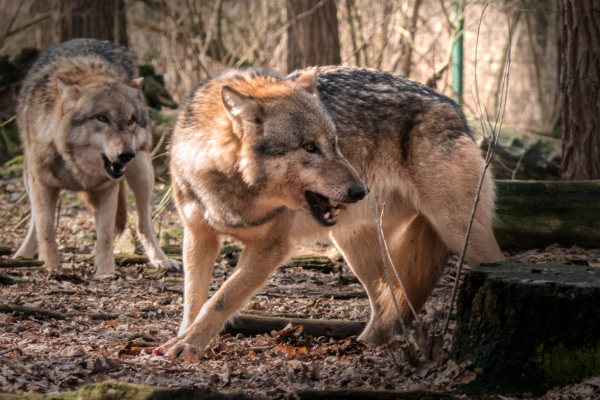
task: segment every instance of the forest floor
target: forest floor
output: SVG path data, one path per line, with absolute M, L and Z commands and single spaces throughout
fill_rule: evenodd
M 295 390 L 307 388 L 320 389 L 343 388 L 453 391 L 457 384 L 469 381 L 476 374 L 466 365 L 457 365 L 450 361 L 440 366 L 437 361 L 421 356 L 409 361 L 399 347 L 400 339 L 389 345 L 372 347 L 352 338 L 339 341 L 323 337 L 310 337 L 295 327 L 251 337 L 224 335 L 215 338 L 201 359 L 180 360 L 153 354 L 153 349 L 176 335 L 182 314 L 182 272 L 170 272 L 156 281 L 138 266 L 119 267 L 117 275 L 111 279 L 96 279 L 93 274 L 93 219 L 74 194 L 63 194 L 57 231 L 63 266 L 62 275 L 48 275 L 42 267 L 0 269 L 0 273 L 16 279 L 18 283 L 10 286 L 0 284 L 0 303 L 9 303 L 61 312 L 68 317 L 62 320 L 0 313 L 0 392 L 19 394 L 29 392 L 49 394 L 74 390 L 86 384 L 113 379 L 125 382 L 168 387 L 197 386 L 229 391 L 242 391 L 250 395 L 277 399 Z M 241 314 L 333 320 L 367 321 L 370 311 L 366 293 L 342 260 L 328 273 L 293 267 L 280 267 L 241 310 Z M 18 248 L 27 233 L 28 221 L 16 227 L 26 216 L 30 206 L 26 199 L 15 205 L 25 192 L 21 180 L 0 183 L 0 216 L 13 206 L 0 220 L 0 244 Z M 437 332 L 441 331 L 458 260 L 453 255 L 445 266 L 443 275 L 422 311 L 423 320 Z M 585 259 L 593 266 L 600 266 L 600 249 L 586 250 L 577 247 L 563 248 L 557 245 L 544 249 L 505 252 L 509 258 L 527 259 L 545 254 L 569 258 Z M 550 390 L 542 399 L 591 399 L 600 397 L 600 379 L 592 378 L 583 383 Z M 155 231 L 166 231 L 170 233 L 169 246 L 181 246 L 181 231 L 176 213 L 171 205 L 155 225 Z M 215 266 L 210 296 L 234 269 L 226 257 L 220 257 Z M 333 256 L 337 250 L 327 242 L 297 249 L 300 253 Z M 454 325 L 452 321 L 443 343 L 446 353 L 450 349 Z M 153 205 L 158 204 L 164 186 L 158 184 Z M 130 222 L 134 216 L 134 207 L 131 203 Z

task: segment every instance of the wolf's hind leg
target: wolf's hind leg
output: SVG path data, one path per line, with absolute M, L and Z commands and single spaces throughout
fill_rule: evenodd
M 369 297 L 371 309 L 371 319 L 359 339 L 375 344 L 385 343 L 392 333 L 382 317 L 385 313 L 385 302 L 380 301 L 381 289 L 381 284 L 387 284 L 383 263 L 381 248 L 375 224 L 369 210 L 362 209 L 363 219 L 365 214 L 367 219 L 355 224 L 360 217 L 352 213 L 361 214 L 359 207 L 368 207 L 365 203 L 350 207 L 347 214 L 342 214 L 338 226 L 331 231 L 331 237 L 344 256 L 353 271 L 365 288 Z M 388 201 L 383 220 L 383 226 L 388 246 L 392 252 L 392 238 L 397 235 L 397 231 L 403 229 L 416 212 L 413 207 L 406 203 L 398 196 L 392 196 Z M 400 302 L 404 318 L 410 318 L 410 311 L 405 303 Z M 394 282 L 398 282 L 394 274 L 390 269 L 390 275 Z M 402 263 L 396 261 L 396 267 L 403 267 Z M 388 263 L 389 268 L 392 264 Z
M 381 344 L 386 341 L 387 335 L 382 329 L 379 318 L 381 313 L 379 301 L 377 301 L 378 295 L 378 282 L 385 278 L 382 261 L 382 257 L 375 227 L 373 225 L 352 229 L 351 233 L 346 234 L 342 231 L 338 231 L 332 232 L 331 237 L 334 242 L 343 255 L 353 272 L 358 278 L 366 290 L 369 298 L 371 312 L 371 316 L 369 322 L 361 334 L 358 338 L 372 344 Z
M 438 280 L 449 253 L 448 249 L 430 223 L 423 215 L 417 215 L 396 240 L 388 241 L 388 246 L 394 266 L 402 282 L 401 286 L 393 272 L 390 273 L 395 296 L 405 321 L 411 321 L 413 317 L 407 297 L 417 313 L 427 299 L 433 288 Z M 397 312 L 387 279 L 382 279 L 379 283 L 378 301 L 381 312 L 380 317 L 382 325 L 386 328 L 386 332 L 400 332 L 400 327 Z M 402 288 L 406 291 L 406 297 Z
M 159 245 L 158 241 L 153 231 L 152 225 L 150 203 L 153 189 L 154 175 L 149 153 L 146 151 L 139 151 L 134 158 L 128 165 L 125 175 L 128 185 L 133 191 L 136 203 L 136 210 L 138 215 L 137 226 L 139 237 L 142 244 L 150 261 L 159 268 L 167 270 L 181 270 L 181 263 L 175 260 L 169 259 Z

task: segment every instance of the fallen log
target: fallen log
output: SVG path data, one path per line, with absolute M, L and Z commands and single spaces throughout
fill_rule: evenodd
M 397 400 L 452 400 L 459 398 L 449 393 L 434 392 L 425 390 L 398 391 L 378 390 L 337 389 L 329 390 L 318 390 L 307 389 L 296 391 L 297 397 L 292 393 L 286 394 L 286 400 L 295 400 L 298 398 L 301 400 Z
M 365 326 L 365 322 L 331 320 L 321 320 L 294 318 L 278 318 L 258 316 L 243 315 L 239 315 L 223 329 L 223 334 L 229 333 L 233 335 L 240 333 L 246 336 L 251 336 L 279 331 L 286 327 L 290 323 L 295 326 L 302 325 L 304 333 L 317 337 L 324 336 L 339 340 L 345 339 L 351 336 L 356 336 L 360 334 Z
M 0 268 L 18 268 L 35 267 L 39 267 L 44 265 L 46 263 L 42 260 L 31 259 L 20 257 L 12 259 L 0 258 Z
M 494 222 L 494 232 L 500 247 L 514 247 L 535 248 L 544 247 L 556 243 L 566 246 L 576 245 L 594 247 L 600 247 L 600 181 L 561 182 L 553 181 L 506 181 L 498 180 L 497 185 L 497 201 Z
M 511 395 L 531 392 L 535 396 L 540 396 L 553 387 L 580 382 L 587 377 L 600 375 L 600 273 L 600 269 L 555 260 L 537 264 L 512 260 L 495 263 L 488 263 L 472 268 L 465 278 L 458 301 L 457 323 L 451 356 L 458 364 L 470 359 L 477 374 L 474 380 L 460 387 L 459 391 L 468 395 L 493 394 Z
M 17 283 L 13 278 L 7 275 L 4 275 L 0 274 L 0 284 L 5 285 L 13 285 Z
M 37 318 L 52 318 L 61 320 L 67 317 L 63 314 L 55 311 L 33 307 L 21 306 L 22 305 L 0 303 L 0 312 L 5 313 L 13 313 L 17 315 L 24 316 L 33 316 Z
M 0 244 L 0 255 L 5 256 L 11 255 L 13 252 L 13 248 L 9 246 L 3 245 Z
M 105 400 L 123 399 L 126 400 L 186 400 L 190 399 L 201 400 L 252 400 L 253 398 L 242 393 L 229 393 L 213 391 L 209 388 L 187 388 L 167 389 L 157 386 L 150 386 L 120 382 L 111 380 L 105 382 L 89 384 L 76 391 L 54 394 L 50 396 L 41 394 L 28 393 L 25 399 L 34 400 L 63 400 L 82 399 Z M 4 393 L 0 393 L 0 400 L 10 400 L 23 399 L 24 395 L 17 395 Z

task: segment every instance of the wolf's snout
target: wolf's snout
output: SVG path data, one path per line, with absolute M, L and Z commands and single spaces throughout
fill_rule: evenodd
M 362 183 L 354 183 L 348 190 L 348 197 L 351 202 L 357 202 L 363 199 L 368 192 L 370 190 Z
M 130 148 L 125 148 L 119 152 L 117 157 L 118 157 L 119 162 L 125 164 L 131 161 L 135 156 L 135 152 Z

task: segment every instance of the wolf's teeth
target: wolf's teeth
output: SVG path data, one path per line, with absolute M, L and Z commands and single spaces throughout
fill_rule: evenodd
M 324 219 L 329 219 L 331 214 L 332 213 L 328 212 L 324 215 Z
M 336 208 L 337 209 L 332 210 L 331 214 L 333 214 L 331 215 L 335 217 L 340 213 L 340 209 Z

